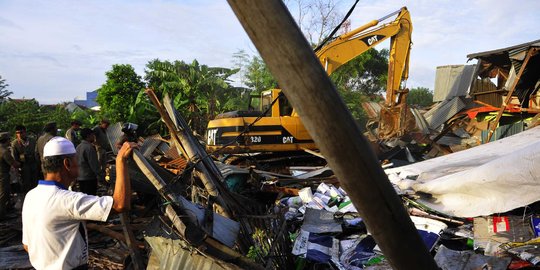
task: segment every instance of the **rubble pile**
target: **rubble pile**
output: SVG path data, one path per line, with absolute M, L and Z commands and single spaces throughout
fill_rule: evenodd
M 433 100 L 434 104 L 427 108 L 411 108 L 416 122 L 417 130 L 402 137 L 380 141 L 378 146 L 379 158 L 398 165 L 403 165 L 464 150 L 516 134 L 539 124 L 540 112 L 538 89 L 540 77 L 538 72 L 540 57 L 537 52 L 540 47 L 540 40 L 530 42 L 496 50 L 471 54 L 467 56 L 469 60 L 476 59 L 479 63 L 471 65 L 450 65 L 437 67 Z M 371 119 L 377 119 L 380 111 L 380 104 L 368 102 L 362 105 Z M 376 127 L 368 127 L 367 136 L 376 141 Z

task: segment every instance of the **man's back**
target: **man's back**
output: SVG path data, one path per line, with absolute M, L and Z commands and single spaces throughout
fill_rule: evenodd
M 43 158 L 43 152 L 45 144 L 52 138 L 54 137 L 52 134 L 48 133 L 44 133 L 43 135 L 39 137 L 36 143 L 37 152 L 38 152 L 40 160 L 44 159 Z
M 7 145 L 0 144 L 0 173 L 5 174 L 9 177 L 9 172 L 11 167 L 13 163 L 13 159 L 9 150 L 6 146 Z
M 72 127 L 68 129 L 65 134 L 65 137 L 73 143 L 76 148 L 80 143 L 81 141 L 80 139 L 77 131 Z
M 23 226 L 23 244 L 27 245 L 30 259 L 34 267 L 38 269 L 71 269 L 87 263 L 88 255 L 88 248 L 86 242 L 86 231 L 83 220 L 106 221 L 112 206 L 112 196 L 100 197 L 87 195 L 83 193 L 69 191 L 51 181 L 40 181 L 39 185 L 27 193 L 23 206 L 22 216 Z
M 79 174 L 78 179 L 79 181 L 84 180 L 92 179 L 92 180 L 96 179 L 101 180 L 103 177 L 101 173 L 101 169 L 99 161 L 97 155 L 97 153 L 94 147 L 89 141 L 83 140 L 76 149 L 79 168 Z

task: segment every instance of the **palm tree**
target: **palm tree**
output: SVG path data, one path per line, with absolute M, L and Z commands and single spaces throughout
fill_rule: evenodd
M 158 96 L 166 94 L 172 97 L 176 108 L 185 115 L 193 130 L 201 134 L 205 131 L 207 120 L 215 117 L 216 114 L 222 110 L 220 104 L 227 103 L 222 98 L 228 96 L 223 94 L 229 91 L 236 89 L 230 85 L 229 77 L 238 71 L 219 67 L 209 67 L 206 65 L 200 65 L 196 59 L 190 64 L 180 61 L 169 62 L 156 59 L 148 63 L 145 78 L 148 82 L 149 86 L 154 88 Z

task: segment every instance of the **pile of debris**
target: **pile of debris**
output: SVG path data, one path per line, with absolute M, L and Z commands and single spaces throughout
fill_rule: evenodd
M 385 171 L 401 198 L 426 246 L 435 257 L 437 264 L 444 269 L 477 269 L 488 266 L 492 269 L 518 269 L 540 265 L 540 225 L 540 209 L 536 203 L 540 198 L 536 175 L 540 175 L 540 170 L 535 166 L 540 160 L 540 155 L 535 150 L 540 141 L 540 128 L 537 127 L 517 135 L 471 149 L 398 168 L 390 168 Z M 371 269 L 372 264 L 377 269 L 391 269 L 366 227 L 361 216 L 351 203 L 345 191 L 335 185 L 321 183 L 315 188 L 306 187 L 298 191 L 298 196 L 283 197 L 278 204 L 288 221 L 297 224 L 291 234 L 296 237 L 292 253 L 306 260 L 308 265 L 324 264 L 335 269 Z M 512 159 L 514 166 L 502 166 Z
M 441 66 L 437 68 L 433 101 L 436 103 L 428 108 L 410 108 L 416 121 L 418 131 L 403 138 L 383 141 L 380 146 L 380 159 L 395 160 L 397 166 L 460 151 L 519 133 L 540 123 L 540 97 L 538 93 L 540 77 L 540 56 L 537 52 L 540 48 L 540 40 L 496 50 L 471 54 L 467 56 L 469 60 L 477 59 L 479 63 L 472 65 L 457 65 Z M 370 118 L 378 118 L 380 105 L 373 102 L 362 104 Z

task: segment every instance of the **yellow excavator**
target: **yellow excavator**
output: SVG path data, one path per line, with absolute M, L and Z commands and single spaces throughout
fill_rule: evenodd
M 380 122 L 378 126 L 378 134 L 381 139 L 402 135 L 415 126 L 414 119 L 406 105 L 406 95 L 409 90 L 401 88 L 402 84 L 408 77 L 408 68 L 411 43 L 412 23 L 407 8 L 403 7 L 399 10 L 344 34 L 336 38 L 317 51 L 316 54 L 328 75 L 344 64 L 391 37 L 390 48 L 386 100 L 380 112 Z M 248 111 L 234 111 L 218 115 L 215 119 L 210 121 L 207 128 L 207 151 L 234 154 L 239 153 L 296 151 L 308 149 L 313 150 L 317 147 L 301 121 L 296 111 L 290 104 L 280 89 L 265 90 L 259 96 L 251 96 Z M 385 24 L 379 25 L 383 20 L 396 16 L 394 20 Z

